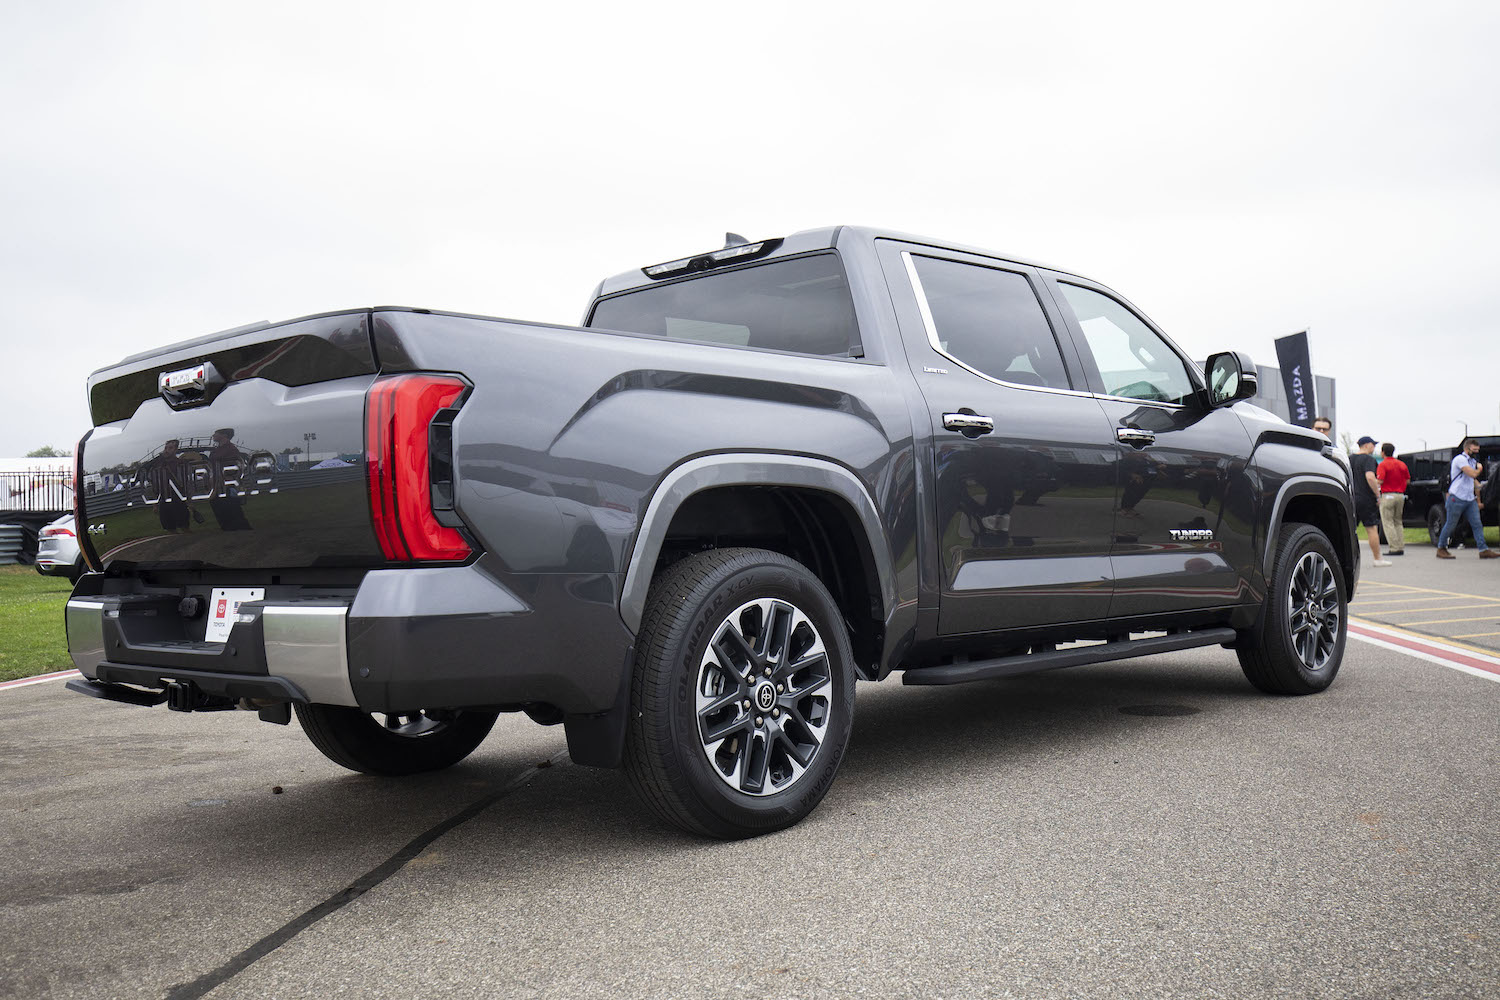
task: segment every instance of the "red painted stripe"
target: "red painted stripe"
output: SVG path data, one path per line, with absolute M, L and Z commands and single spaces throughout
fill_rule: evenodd
M 71 669 L 12 680 L 0 683 L 0 690 L 21 686 L 45 680 L 57 679 L 77 674 L 78 670 Z
M 1449 646 L 1436 642 L 1424 642 L 1389 632 L 1377 632 L 1351 623 L 1348 627 L 1351 632 L 1438 657 L 1492 674 L 1500 675 L 1500 666 L 1466 654 Z

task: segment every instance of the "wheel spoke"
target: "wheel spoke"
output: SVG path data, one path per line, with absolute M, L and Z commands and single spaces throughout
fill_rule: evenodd
M 753 672 L 760 658 L 741 634 L 732 621 L 715 638 L 711 648 L 719 663 L 725 670 L 738 676 L 748 671 Z
M 709 723 L 705 721 L 703 725 L 702 738 L 705 744 L 723 741 L 737 732 L 750 728 L 750 718 L 746 715 L 737 715 L 716 724 Z
M 740 776 L 740 790 L 759 794 L 766 791 L 766 783 L 769 766 L 769 748 L 763 733 L 753 733 L 747 745 Z

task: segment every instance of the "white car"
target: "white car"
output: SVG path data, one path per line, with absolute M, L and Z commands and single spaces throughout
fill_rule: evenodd
M 38 550 L 34 565 L 37 572 L 46 575 L 66 576 L 75 582 L 86 570 L 81 554 L 76 534 L 76 527 L 73 514 L 66 514 L 42 528 L 38 534 Z

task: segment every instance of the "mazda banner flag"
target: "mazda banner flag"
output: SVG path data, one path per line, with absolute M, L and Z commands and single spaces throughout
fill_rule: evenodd
M 1307 330 L 1276 339 L 1275 346 L 1286 395 L 1290 422 L 1296 425 L 1310 428 L 1317 414 L 1317 405 L 1314 381 L 1310 368 Z

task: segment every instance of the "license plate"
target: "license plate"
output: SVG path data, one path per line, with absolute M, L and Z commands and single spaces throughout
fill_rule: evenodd
M 205 641 L 222 643 L 226 642 L 233 626 L 238 619 L 238 610 L 241 604 L 262 599 L 264 595 L 264 588 L 217 588 L 212 590 L 211 595 Z
M 163 374 L 161 380 L 162 387 L 169 388 L 178 388 L 182 386 L 202 382 L 205 374 L 204 366 L 200 365 L 196 367 Z

